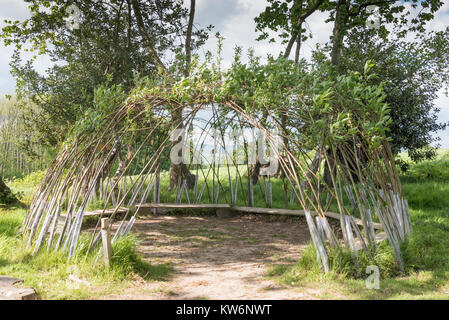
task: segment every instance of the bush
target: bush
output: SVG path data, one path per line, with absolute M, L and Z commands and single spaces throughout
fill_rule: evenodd
M 449 181 L 449 153 L 446 152 L 433 160 L 429 160 L 417 163 L 407 163 L 408 167 L 405 173 L 402 174 L 406 181 L 421 181 L 424 179 L 428 180 L 445 181 Z M 402 159 L 400 167 L 404 166 L 404 162 Z

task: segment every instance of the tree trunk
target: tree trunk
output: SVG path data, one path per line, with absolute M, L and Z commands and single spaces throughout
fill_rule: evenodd
M 189 77 L 189 72 L 191 60 L 191 42 L 193 26 L 195 11 L 196 0 L 191 0 L 190 10 L 189 15 L 189 19 L 186 34 L 185 52 L 186 56 L 186 64 L 184 72 L 185 77 Z
M 194 174 L 191 174 L 185 163 L 178 164 L 180 165 L 171 164 L 170 173 L 170 185 L 169 187 L 172 191 L 178 185 L 178 181 L 180 177 L 186 180 L 188 189 L 194 188 L 196 178 Z M 190 5 L 189 18 L 186 33 L 185 53 L 186 57 L 184 73 L 185 78 L 189 76 L 189 72 L 191 60 L 191 43 L 196 2 L 195 0 L 191 0 Z M 172 123 L 175 128 L 184 128 L 182 113 L 183 113 L 183 108 L 179 107 L 172 112 Z M 179 142 L 179 141 L 174 141 L 172 146 Z
M 136 18 L 139 32 L 145 42 L 146 48 L 153 57 L 154 63 L 157 67 L 165 72 L 168 72 L 166 67 L 159 56 L 155 49 L 154 44 L 150 36 L 145 29 L 145 28 L 138 0 L 128 0 L 128 3 L 133 10 Z M 195 181 L 195 175 L 191 174 L 185 164 L 181 163 L 180 165 L 171 164 L 170 175 L 170 189 L 174 189 L 180 176 L 187 179 L 187 184 L 189 188 L 193 188 Z M 185 46 L 186 60 L 184 72 L 184 76 L 188 77 L 188 73 L 191 59 L 191 39 L 192 37 L 196 0 L 191 0 L 188 25 L 186 32 L 186 41 Z M 183 108 L 179 108 L 172 112 L 172 124 L 176 127 L 183 128 L 183 121 L 182 116 Z M 178 142 L 174 142 L 173 146 L 177 143 Z
M 182 163 L 178 165 L 172 163 L 170 170 L 170 184 L 169 188 L 172 190 L 177 187 L 179 178 L 187 180 L 187 187 L 190 189 L 194 187 L 195 183 L 195 175 L 190 172 L 185 163 Z M 179 107 L 172 111 L 172 122 L 176 128 L 182 129 L 184 127 L 182 115 L 183 108 Z M 175 146 L 181 140 L 176 140 L 178 141 L 173 141 L 172 146 Z
M 344 13 L 344 6 L 347 6 L 346 0 L 338 0 L 336 9 L 334 25 L 333 29 L 332 44 L 331 58 L 331 62 L 334 66 L 338 66 L 340 64 L 341 50 L 341 46 L 343 42 L 348 15 Z

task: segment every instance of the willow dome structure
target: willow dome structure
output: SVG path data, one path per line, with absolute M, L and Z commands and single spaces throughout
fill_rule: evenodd
M 296 68 L 286 61 L 272 61 L 264 66 L 247 66 L 237 62 L 227 74 L 208 68 L 199 68 L 190 78 L 142 81 L 125 100 L 119 87 L 97 89 L 94 108 L 78 123 L 48 171 L 34 199 L 24 222 L 24 233 L 36 253 L 46 245 L 47 250 L 67 250 L 69 259 L 76 253 L 84 215 L 94 202 L 102 204 L 102 215 L 109 209 L 111 220 L 121 222 L 114 235 L 114 240 L 129 232 L 145 204 L 153 202 L 184 202 L 254 206 L 253 190 L 255 181 L 247 175 L 250 170 L 251 144 L 243 138 L 241 150 L 235 147 L 236 139 L 224 139 L 228 129 L 244 131 L 252 128 L 265 133 L 265 142 L 259 143 L 259 149 L 264 145 L 270 146 L 271 158 L 262 166 L 260 184 L 264 191 L 267 207 L 272 206 L 271 179 L 283 181 L 284 193 L 291 196 L 284 204 L 304 211 L 319 264 L 326 273 L 329 269 L 329 248 L 347 246 L 357 259 L 357 250 L 369 251 L 376 247 L 376 219 L 379 223 L 393 250 L 399 269 L 404 269 L 399 246 L 411 229 L 410 218 L 386 135 L 389 119 L 382 88 L 369 86 L 369 67 L 364 74 L 352 73 L 342 76 L 323 75 L 321 70 L 307 71 Z M 174 146 L 181 143 L 182 150 L 193 150 L 191 158 L 200 157 L 202 161 L 170 163 Z M 98 224 L 90 236 L 89 251 L 101 246 Z M 170 166 L 178 170 L 173 188 L 169 188 L 166 177 Z M 340 231 L 334 230 L 328 220 L 331 208 L 337 213 Z M 211 159 L 204 151 L 205 141 L 211 137 L 215 144 Z M 196 144 L 181 137 L 179 129 L 195 133 Z M 265 170 L 273 161 L 277 162 L 278 170 Z M 217 165 L 216 159 L 221 152 L 226 159 Z M 237 161 L 237 154 L 241 151 L 243 163 Z M 122 219 L 115 220 L 123 209 Z

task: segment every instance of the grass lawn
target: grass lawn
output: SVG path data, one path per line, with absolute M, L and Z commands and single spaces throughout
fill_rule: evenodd
M 86 257 L 83 252 L 90 238 L 84 237 L 81 241 L 81 250 L 75 258 L 69 261 L 66 255 L 61 253 L 47 253 L 45 249 L 33 257 L 18 234 L 25 213 L 24 209 L 11 207 L 0 209 L 0 274 L 24 279 L 25 285 L 35 288 L 42 299 L 90 299 L 97 298 L 118 292 L 122 289 L 130 286 L 133 281 L 138 280 L 150 281 L 168 279 L 173 270 L 170 264 L 151 264 L 143 260 L 137 250 L 138 240 L 133 236 L 126 236 L 113 244 L 113 264 L 108 268 L 103 265 L 101 258 L 95 267 L 96 253 Z
M 150 264 L 142 259 L 137 249 L 139 240 L 134 236 L 127 236 L 116 241 L 113 245 L 113 254 L 112 265 L 108 268 L 103 265 L 101 260 L 95 265 L 97 250 L 92 254 L 86 257 L 84 253 L 90 238 L 81 236 L 80 249 L 76 257 L 69 261 L 64 253 L 47 253 L 45 244 L 37 255 L 33 256 L 20 236 L 20 228 L 26 212 L 22 207 L 0 207 L 0 274 L 24 279 L 24 285 L 34 287 L 42 299 L 93 299 L 120 292 L 124 288 L 131 286 L 133 282 L 137 280 L 148 281 L 168 279 L 172 272 L 172 265 L 161 263 Z M 42 174 L 38 173 L 25 178 L 8 183 L 14 192 L 22 192 L 22 199 L 26 204 L 30 202 L 34 190 Z

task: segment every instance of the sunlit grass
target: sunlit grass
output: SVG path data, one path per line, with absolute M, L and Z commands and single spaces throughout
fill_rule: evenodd
M 406 273 L 401 275 L 394 272 L 394 265 L 389 246 L 383 246 L 375 252 L 378 256 L 374 264 L 379 266 L 382 277 L 380 283 L 380 289 L 367 289 L 365 279 L 369 276 L 365 272 L 365 268 L 369 261 L 360 262 L 359 275 L 355 275 L 350 263 L 350 253 L 344 253 L 338 256 L 339 263 L 335 263 L 335 256 L 331 272 L 326 275 L 320 271 L 316 261 L 314 248 L 310 245 L 302 254 L 301 259 L 296 263 L 288 265 L 277 265 L 272 267 L 268 273 L 268 277 L 286 286 L 323 289 L 317 298 L 335 299 L 449 299 L 449 180 L 439 177 L 419 179 L 416 173 L 427 165 L 441 169 L 437 165 L 444 166 L 448 158 L 447 153 L 441 152 L 435 160 L 411 165 L 410 171 L 401 174 L 402 187 L 409 204 L 413 229 L 407 240 L 402 246 L 403 257 L 406 264 Z
M 134 236 L 127 236 L 120 239 L 113 244 L 113 252 L 112 263 L 110 267 L 106 267 L 100 258 L 95 265 L 97 249 L 89 256 L 84 255 L 89 238 L 84 235 L 80 240 L 80 251 L 73 259 L 68 260 L 66 252 L 53 252 L 47 253 L 45 245 L 38 254 L 33 256 L 18 233 L 25 214 L 23 209 L 0 209 L 0 274 L 24 279 L 26 285 L 36 289 L 41 298 L 48 299 L 92 299 L 120 292 L 121 288 L 129 287 L 134 279 L 139 278 L 146 281 L 163 280 L 168 279 L 172 271 L 172 265 L 165 263 L 151 264 L 143 259 L 137 249 L 139 240 Z

